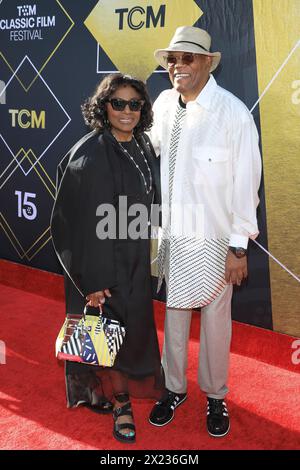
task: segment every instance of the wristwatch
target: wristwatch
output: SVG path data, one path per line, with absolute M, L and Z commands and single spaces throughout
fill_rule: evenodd
M 247 249 L 240 247 L 235 247 L 229 246 L 229 250 L 238 258 L 242 258 L 247 255 Z

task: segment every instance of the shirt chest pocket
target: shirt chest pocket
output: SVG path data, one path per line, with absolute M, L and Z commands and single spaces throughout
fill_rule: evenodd
M 192 152 L 192 173 L 191 173 L 193 184 L 200 185 L 227 186 L 228 182 L 230 154 L 229 150 L 225 148 L 215 147 L 200 146 L 194 148 Z

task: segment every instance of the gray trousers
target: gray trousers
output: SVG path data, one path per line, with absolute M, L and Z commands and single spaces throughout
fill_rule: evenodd
M 202 391 L 209 397 L 219 399 L 223 399 L 228 391 L 227 385 L 229 365 L 229 358 L 232 328 L 231 311 L 232 285 L 227 285 L 220 295 L 208 305 L 201 310 L 200 356 L 198 366 L 198 382 Z M 188 355 L 188 347 L 192 310 L 188 309 L 174 309 L 167 306 L 165 321 L 165 336 L 163 349 L 162 362 L 166 377 L 166 387 L 170 390 L 177 393 L 185 393 L 187 390 L 187 380 L 186 376 Z M 166 272 L 166 283 L 168 286 L 168 276 Z

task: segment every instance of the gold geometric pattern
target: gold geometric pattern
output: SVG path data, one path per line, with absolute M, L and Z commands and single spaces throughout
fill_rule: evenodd
M 53 131 L 53 135 L 47 133 L 46 138 L 40 139 L 32 139 L 32 142 L 28 142 L 28 146 L 33 146 L 38 143 L 41 144 L 41 148 L 32 151 L 36 160 L 39 161 L 49 149 L 50 147 L 69 124 L 71 120 L 71 118 L 58 99 L 41 75 L 40 75 L 32 62 L 28 56 L 25 56 L 17 68 L 16 73 L 22 66 L 29 66 L 38 74 L 37 76 L 44 88 L 46 94 L 45 101 L 48 100 L 50 110 L 53 109 L 53 104 L 67 117 L 67 121 L 62 121 L 61 126 L 58 118 L 55 122 L 55 130 Z M 20 163 L 16 158 L 15 151 L 11 148 L 17 142 L 24 137 L 17 133 L 16 135 L 8 133 L 8 137 L 5 138 L 4 133 L 5 126 L 2 130 L 0 127 L 0 137 L 3 141 L 14 159 L 19 163 L 20 168 L 23 172 L 25 176 L 32 170 L 33 166 L 29 164 L 29 169 L 23 168 L 22 163 L 24 159 L 20 160 Z M 12 78 L 17 78 L 15 73 L 8 82 L 4 90 L 9 90 L 10 87 L 13 87 L 14 81 L 13 83 Z M 30 88 L 22 87 L 27 94 Z M 27 116 L 33 118 L 29 111 L 22 110 L 28 112 Z M 15 124 L 14 128 L 14 132 L 16 132 L 17 127 Z M 34 86 L 31 90 L 31 93 L 34 93 Z M 24 164 L 28 164 L 27 158 Z M 32 125 L 37 125 L 35 121 Z M 36 159 L 36 154 L 40 155 Z M 14 166 L 13 172 L 16 170 Z M 15 106 L 18 106 L 17 102 Z M 44 116 L 46 115 L 44 110 Z M 50 142 L 48 139 L 49 136 Z M 19 127 L 20 129 L 20 122 Z
M 40 180 L 52 199 L 55 199 L 55 185 L 43 166 L 37 157 L 35 151 L 31 148 L 25 150 L 23 147 L 18 150 L 16 154 L 12 153 L 14 159 L 9 163 L 0 176 L 0 189 L 2 189 L 18 168 L 24 171 L 22 165 L 26 165 L 30 170 L 34 170 Z M 47 227 L 34 241 L 28 248 L 24 248 L 3 213 L 1 211 L 0 216 L 0 225 L 9 240 L 21 259 L 26 258 L 30 261 L 48 242 L 51 238 L 50 227 Z M 34 76 L 29 85 L 25 85 L 18 74 L 18 70 L 14 70 L 13 66 L 11 65 L 8 57 L 0 50 L 0 56 L 4 61 L 25 92 L 28 92 L 38 77 L 44 82 L 40 74 L 62 43 L 65 39 L 74 25 L 74 22 L 59 0 L 54 0 L 60 9 L 70 22 L 70 26 L 63 34 L 54 48 L 39 67 L 39 69 L 35 69 Z M 65 126 L 60 131 L 61 133 L 64 128 L 71 120 L 67 113 L 65 112 L 69 120 Z M 53 94 L 47 85 L 47 87 L 53 95 Z M 32 66 L 32 62 L 28 59 Z M 65 111 L 61 105 L 59 106 Z M 58 137 L 59 133 L 54 140 Z
M 16 153 L 15 160 L 11 161 L 9 165 L 8 165 L 0 176 L 0 188 L 1 190 L 8 180 L 12 175 L 19 167 L 18 163 L 20 164 L 24 162 L 25 159 L 27 159 L 30 165 L 34 170 L 37 174 L 41 180 L 52 197 L 55 199 L 55 185 L 42 165 L 38 160 L 32 149 L 30 149 L 26 152 L 23 147 Z M 35 162 L 32 162 L 34 158 Z
M 28 86 L 25 86 L 22 81 L 18 76 L 17 73 L 15 76 L 17 80 L 18 80 L 20 84 L 26 92 L 28 91 L 36 80 L 39 75 L 45 67 L 57 50 L 60 46 L 75 24 L 70 16 L 61 3 L 60 0 L 55 0 L 55 1 L 71 23 L 70 27 L 67 30 L 60 39 L 59 41 L 44 62 Z M 14 75 L 15 72 L 8 59 L 0 50 L 0 55 Z
M 4 216 L 2 212 L 0 212 L 0 226 L 21 259 L 26 258 L 29 262 L 51 239 L 50 226 L 41 234 L 36 239 L 31 246 L 26 249 L 23 247 L 13 230 Z M 41 163 L 37 159 L 31 148 L 26 152 L 22 147 L 15 156 L 19 163 L 22 163 L 26 158 L 53 199 L 55 200 L 55 185 Z M 19 167 L 17 161 L 13 160 L 6 168 L 0 177 L 0 189 L 2 189 L 12 175 Z
M 0 211 L 0 226 L 21 259 L 25 258 L 29 261 L 31 261 L 33 257 L 37 255 L 37 254 L 51 239 L 50 226 L 42 233 L 26 251 L 24 249 L 3 215 Z

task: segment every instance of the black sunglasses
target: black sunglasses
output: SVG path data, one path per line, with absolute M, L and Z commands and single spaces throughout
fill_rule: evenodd
M 180 56 L 169 55 L 164 57 L 164 59 L 168 67 L 170 68 L 175 66 L 180 59 L 181 61 L 181 63 L 185 65 L 188 65 L 194 62 L 196 54 L 190 53 L 185 53 Z
M 143 100 L 133 99 L 129 100 L 129 101 L 119 98 L 112 98 L 108 100 L 107 100 L 115 111 L 123 111 L 128 104 L 130 111 L 136 112 L 141 110 L 145 102 Z

